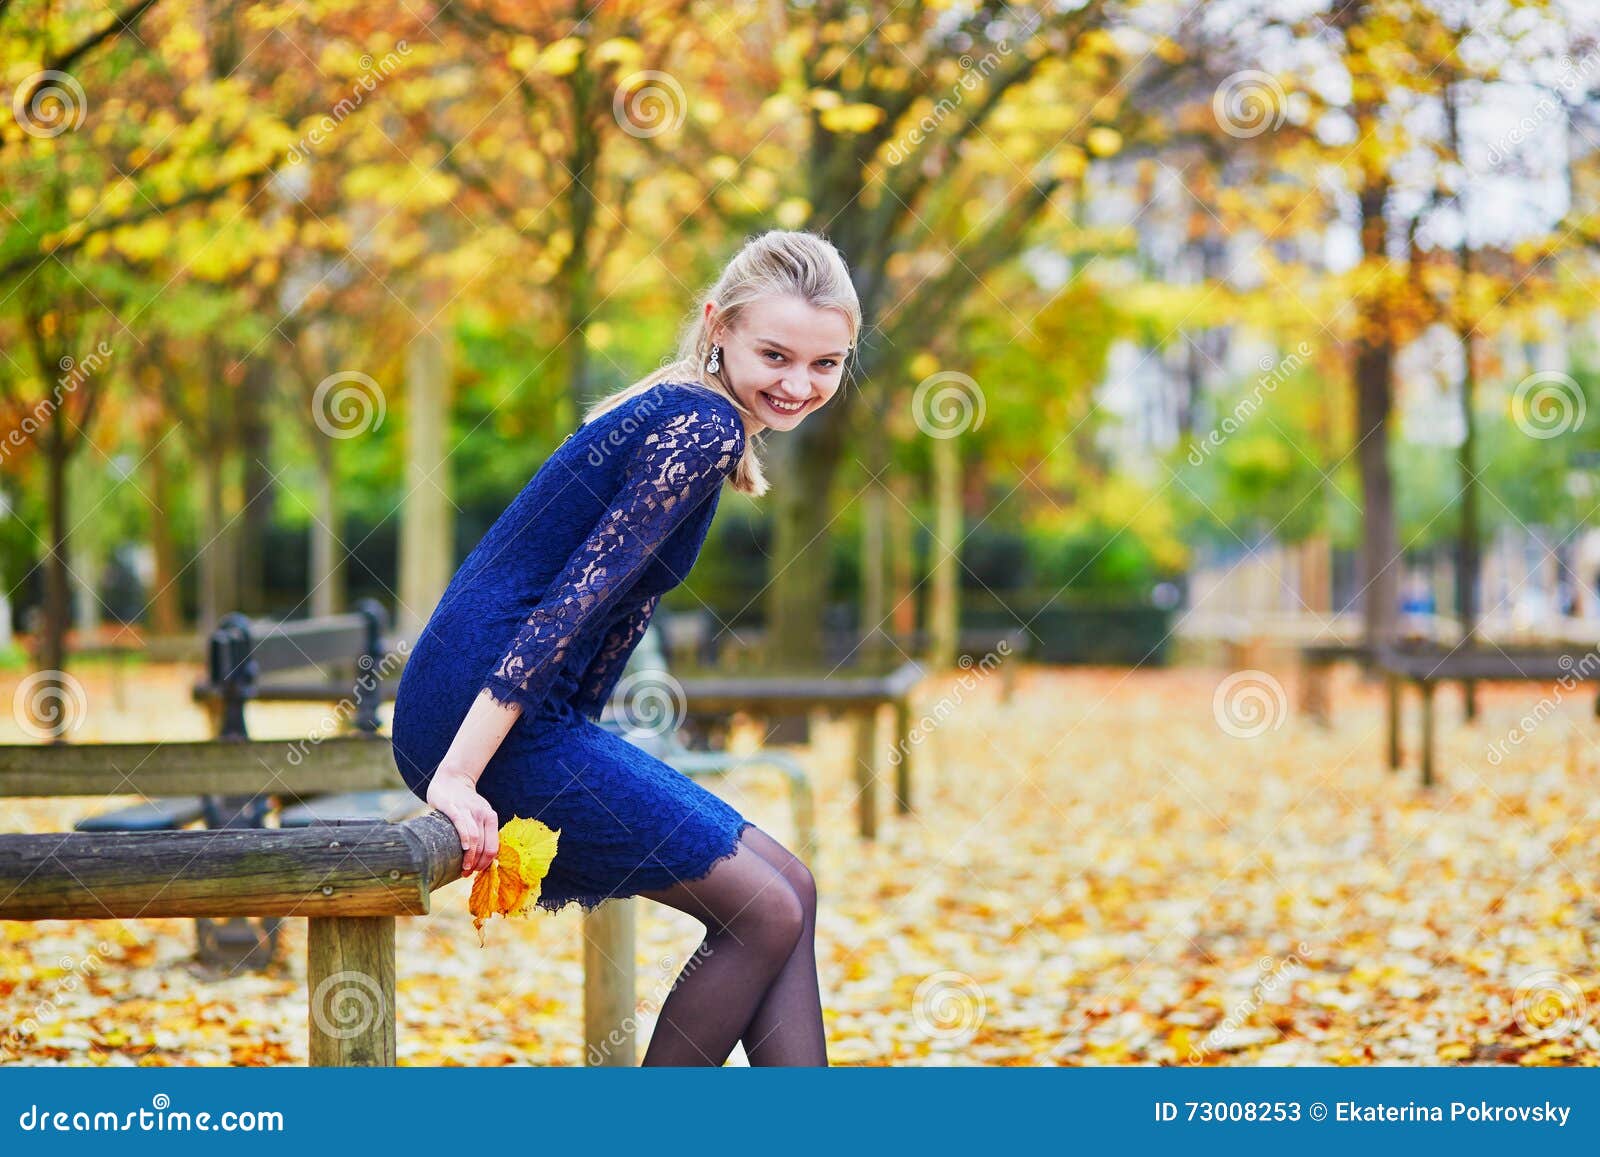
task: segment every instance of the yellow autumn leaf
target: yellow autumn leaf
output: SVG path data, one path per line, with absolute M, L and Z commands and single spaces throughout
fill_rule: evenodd
M 559 831 L 531 818 L 515 817 L 500 828 L 496 860 L 476 874 L 467 905 L 483 945 L 482 925 L 493 913 L 505 916 L 530 916 L 540 893 L 540 885 L 557 851 Z

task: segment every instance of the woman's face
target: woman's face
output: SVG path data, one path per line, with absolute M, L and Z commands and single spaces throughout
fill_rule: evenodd
M 815 307 L 797 298 L 787 296 L 757 301 L 744 312 L 737 327 L 725 330 L 713 323 L 713 342 L 721 347 L 722 372 L 736 396 L 763 426 L 777 430 L 792 430 L 810 413 L 830 400 L 838 388 L 849 343 L 849 324 L 838 310 Z M 715 303 L 706 304 L 707 318 L 715 316 Z

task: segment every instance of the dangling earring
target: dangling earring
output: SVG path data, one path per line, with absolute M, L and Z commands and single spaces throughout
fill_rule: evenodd
M 707 372 L 714 374 L 718 372 L 720 368 L 720 355 L 721 351 L 719 345 L 713 345 L 710 357 L 706 365 Z

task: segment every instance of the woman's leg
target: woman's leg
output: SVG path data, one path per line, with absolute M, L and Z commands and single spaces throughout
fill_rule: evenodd
M 764 831 L 751 826 L 743 834 L 744 841 L 781 873 L 798 898 L 805 913 L 803 933 L 783 968 L 764 995 L 742 1037 L 747 1057 L 753 1066 L 827 1066 L 826 1045 L 815 951 L 817 895 L 814 879 L 805 864 Z
M 716 865 L 705 878 L 639 894 L 694 916 L 706 926 L 707 936 L 680 974 L 663 1005 L 642 1065 L 723 1065 L 751 1021 L 765 992 L 791 957 L 807 922 L 803 906 L 783 875 L 743 841 L 734 855 Z

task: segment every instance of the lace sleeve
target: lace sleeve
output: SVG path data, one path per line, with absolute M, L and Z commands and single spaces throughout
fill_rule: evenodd
M 628 659 L 643 637 L 659 601 L 659 596 L 653 596 L 639 604 L 633 613 L 614 626 L 609 632 L 584 675 L 573 703 L 579 712 L 596 721 L 613 693 L 625 669 Z
M 743 432 L 737 416 L 703 406 L 672 417 L 646 435 L 626 468 L 624 481 L 601 521 L 571 555 L 517 631 L 483 686 L 496 700 L 532 709 L 542 703 L 574 640 L 629 591 L 658 548 L 691 511 L 715 495 L 742 450 Z

